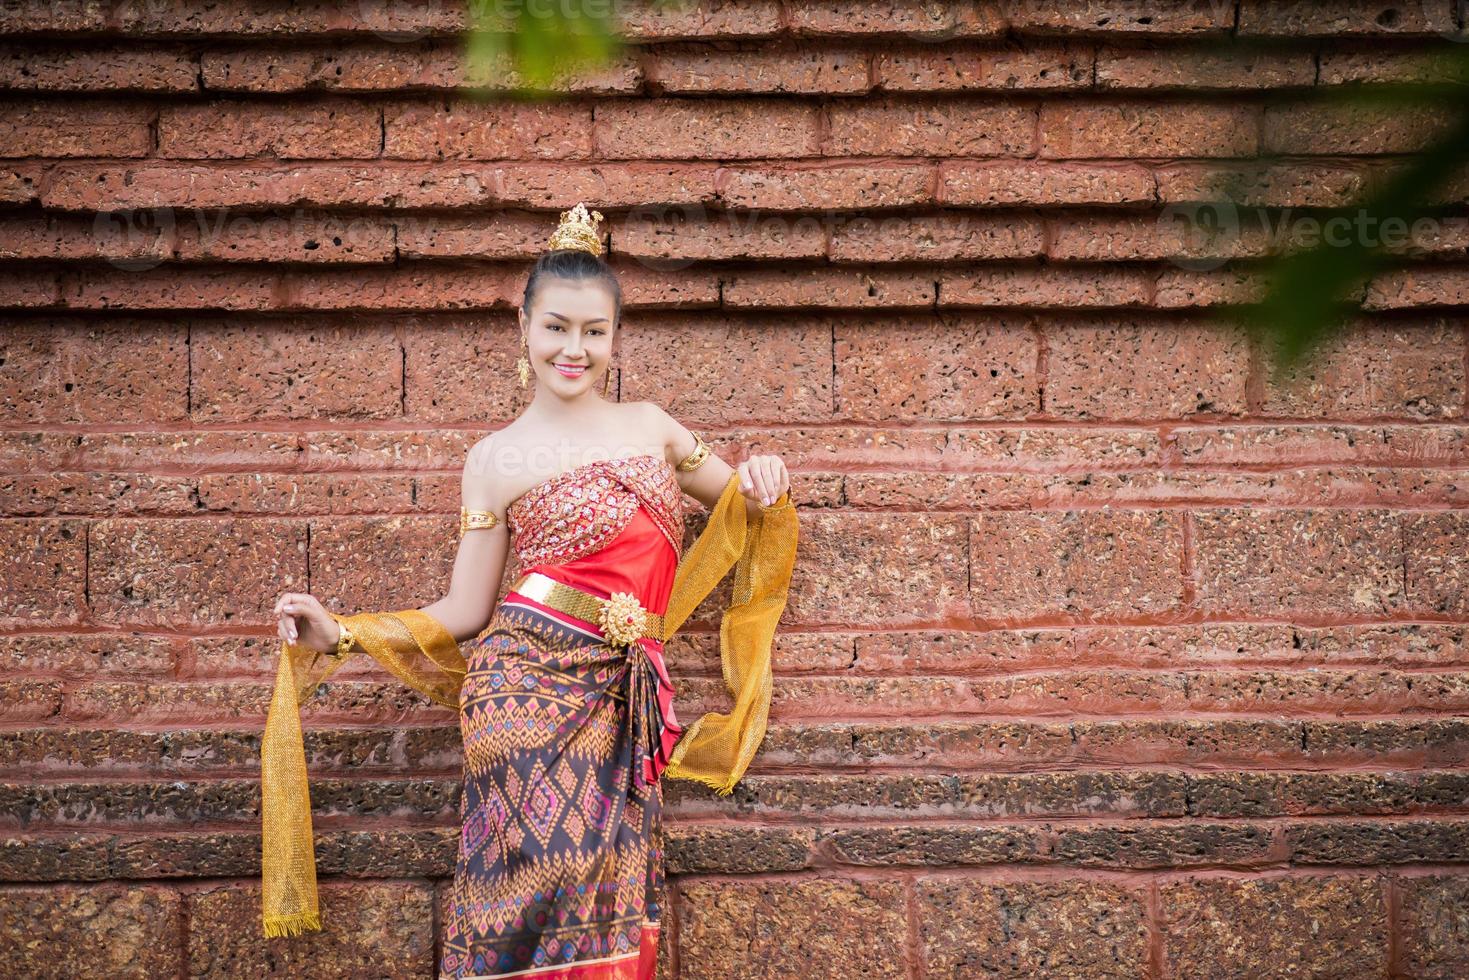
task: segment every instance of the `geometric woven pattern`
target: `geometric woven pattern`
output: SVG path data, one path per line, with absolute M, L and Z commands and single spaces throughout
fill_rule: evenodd
M 646 637 L 624 647 L 608 643 L 600 627 L 511 590 L 468 652 L 459 702 L 464 764 L 460 841 L 439 975 L 447 980 L 514 975 L 546 980 L 637 980 L 653 977 L 660 915 L 656 896 L 662 885 L 661 774 L 680 734 L 661 642 Z M 666 609 L 680 547 L 682 492 L 671 465 L 663 457 L 646 455 L 588 463 L 544 482 L 513 502 L 507 512 L 522 572 L 542 568 L 596 590 L 611 581 Z
M 536 606 L 512 591 L 499 606 L 488 629 L 469 653 L 459 707 L 466 765 L 461 806 L 462 832 L 440 967 L 441 977 L 550 976 L 635 976 L 639 959 L 653 956 L 659 916 L 656 895 L 662 884 L 660 767 L 646 766 L 661 729 L 657 669 L 643 643 L 619 647 L 606 643 L 590 624 Z M 581 963 L 589 971 L 563 972 Z
M 642 643 L 623 648 L 605 643 L 590 625 L 538 607 L 511 591 L 470 653 L 460 695 L 460 727 L 464 740 L 464 792 L 460 800 L 461 832 L 440 977 L 598 977 L 652 977 L 661 914 L 655 896 L 663 883 L 663 782 L 644 779 L 650 745 L 634 745 L 658 733 L 657 671 Z

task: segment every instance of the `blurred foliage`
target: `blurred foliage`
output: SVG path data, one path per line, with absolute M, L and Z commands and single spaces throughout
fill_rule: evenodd
M 551 97 L 563 90 L 566 83 L 584 72 L 595 71 L 615 62 L 626 48 L 617 11 L 629 0 L 470 0 L 465 52 L 467 69 L 473 83 L 485 79 L 497 94 L 532 99 Z M 695 5 L 698 0 L 639 0 L 638 6 L 659 10 L 675 10 Z
M 1384 173 L 1368 179 L 1356 199 L 1339 208 L 1313 209 L 1321 222 L 1338 215 L 1352 231 L 1344 235 L 1322 235 L 1320 241 L 1271 257 L 1264 273 L 1265 293 L 1259 303 L 1236 306 L 1225 315 L 1264 342 L 1272 353 L 1273 378 L 1278 383 L 1362 311 L 1361 302 L 1372 279 L 1380 273 L 1411 264 L 1424 251 L 1423 237 L 1443 229 L 1445 217 L 1464 223 L 1466 197 L 1461 188 L 1456 200 L 1444 196 L 1452 180 L 1469 176 L 1469 44 L 1445 42 L 1403 63 L 1404 74 L 1414 81 L 1334 84 L 1317 88 L 1306 98 L 1328 110 L 1359 114 L 1369 129 L 1371 116 L 1385 111 L 1432 112 L 1434 119 L 1419 148 L 1394 160 Z M 1219 206 L 1241 208 L 1245 179 L 1224 180 Z M 1280 155 L 1263 155 L 1251 163 L 1261 170 L 1280 159 Z M 1397 246 L 1386 240 L 1391 234 L 1403 239 Z M 1456 39 L 1469 42 L 1469 34 Z

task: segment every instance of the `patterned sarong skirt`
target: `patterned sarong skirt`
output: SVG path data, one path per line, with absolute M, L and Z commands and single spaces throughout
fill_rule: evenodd
M 462 829 L 439 967 L 441 980 L 520 976 L 537 980 L 644 980 L 653 976 L 660 914 L 658 896 L 663 885 L 660 774 L 680 730 L 671 709 L 672 691 L 659 643 L 647 639 L 623 648 L 606 642 L 599 627 L 511 591 L 470 650 L 459 703 L 465 774 L 460 811 Z

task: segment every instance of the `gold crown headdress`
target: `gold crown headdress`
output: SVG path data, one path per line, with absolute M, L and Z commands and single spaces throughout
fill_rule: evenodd
M 581 249 L 599 257 L 603 251 L 597 223 L 603 221 L 603 215 L 598 211 L 588 212 L 584 203 L 578 203 L 572 210 L 560 212 L 560 223 L 551 236 L 549 241 L 550 249 Z

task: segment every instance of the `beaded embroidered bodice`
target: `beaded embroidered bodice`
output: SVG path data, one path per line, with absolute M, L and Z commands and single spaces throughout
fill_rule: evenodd
M 661 455 L 642 455 L 596 460 L 577 466 L 540 483 L 509 504 L 506 515 L 513 548 L 522 569 L 543 564 L 562 564 L 598 551 L 624 530 L 641 505 L 646 508 L 653 521 L 681 558 L 683 529 L 682 492 L 672 465 Z

